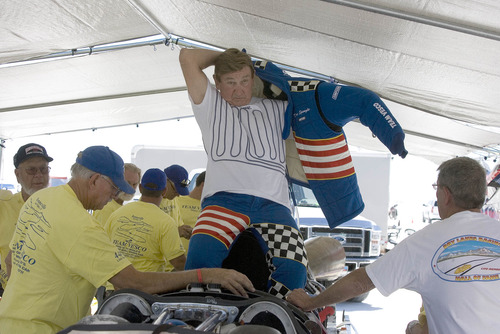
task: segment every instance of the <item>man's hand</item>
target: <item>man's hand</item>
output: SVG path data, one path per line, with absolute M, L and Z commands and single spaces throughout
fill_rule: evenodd
M 191 238 L 193 228 L 191 226 L 187 225 L 183 225 L 178 227 L 179 236 L 184 238 L 186 239 L 190 239 L 190 236 Z
M 202 275 L 203 283 L 216 283 L 221 284 L 221 288 L 222 287 L 229 290 L 234 294 L 246 297 L 248 297 L 247 291 L 255 291 L 253 285 L 246 275 L 243 274 L 231 269 L 209 268 L 202 268 Z
M 408 334 L 428 334 L 428 327 L 421 324 L 416 320 L 414 320 L 409 323 L 408 324 L 405 333 Z
M 303 289 L 294 289 L 293 291 L 289 293 L 286 297 L 286 301 L 300 308 L 305 311 L 309 311 L 315 308 L 311 306 L 312 298 L 312 297 L 307 294 Z

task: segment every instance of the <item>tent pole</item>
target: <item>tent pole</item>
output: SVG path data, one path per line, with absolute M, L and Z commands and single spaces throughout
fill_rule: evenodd
M 357 2 L 350 0 L 321 0 L 338 5 L 379 14 L 404 20 L 411 21 L 423 24 L 437 27 L 484 38 L 500 41 L 500 34 L 494 32 L 481 29 L 464 25 L 460 25 L 440 20 L 437 20 L 409 13 L 402 12 L 367 4 Z

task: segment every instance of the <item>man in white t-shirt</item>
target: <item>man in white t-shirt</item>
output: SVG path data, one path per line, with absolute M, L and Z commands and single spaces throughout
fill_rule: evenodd
M 339 281 L 317 296 L 311 298 L 301 289 L 294 290 L 287 298 L 288 301 L 306 310 L 347 300 L 376 287 L 383 295 L 387 296 L 398 289 L 403 288 L 418 292 L 422 297 L 429 333 L 493 333 L 500 325 L 500 304 L 497 299 L 500 292 L 500 222 L 481 213 L 486 191 L 486 178 L 484 169 L 477 161 L 466 157 L 458 157 L 442 163 L 438 169 L 439 173 L 435 187 L 439 213 L 442 221 L 436 222 L 415 233 L 398 244 L 395 248 L 367 267 L 356 270 Z
M 250 57 L 245 53 L 236 49 L 229 49 L 224 52 L 200 49 L 182 49 L 179 58 L 195 117 L 200 128 L 208 160 L 207 172 L 202 199 L 202 210 L 191 237 L 186 265 L 186 269 L 204 267 L 220 267 L 240 233 L 248 229 L 254 234 L 267 258 L 270 276 L 265 290 L 281 298 L 291 289 L 305 287 L 307 258 L 303 245 L 303 239 L 291 214 L 287 178 L 286 180 L 285 142 L 282 138 L 287 101 L 257 98 L 252 96 L 252 88 L 254 80 L 254 69 Z M 203 70 L 214 64 L 214 87 L 209 81 Z
M 100 209 L 121 191 L 131 194 L 136 191 L 125 181 L 123 160 L 106 146 L 91 146 L 78 154 L 76 162 L 71 168 L 71 180 L 65 185 L 40 190 L 31 195 L 21 209 L 14 236 L 10 244 L 12 255 L 12 274 L 0 304 L 0 333 L 22 333 L 53 334 L 77 322 L 89 312 L 92 299 L 98 287 L 109 281 L 118 289 L 127 288 L 138 289 L 148 293 L 157 293 L 184 288 L 189 282 L 217 283 L 237 294 L 247 295 L 244 289 L 253 289 L 249 280 L 239 272 L 220 269 L 204 269 L 197 271 L 183 271 L 174 273 L 138 272 L 111 241 L 102 227 L 87 211 Z

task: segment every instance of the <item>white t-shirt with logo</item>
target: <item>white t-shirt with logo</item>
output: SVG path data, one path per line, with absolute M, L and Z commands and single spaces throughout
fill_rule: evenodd
M 446 219 L 432 224 L 405 239 L 392 250 L 370 265 L 366 267 L 367 274 L 381 293 L 386 296 L 398 289 L 403 288 L 418 292 L 422 297 L 430 333 L 495 333 L 500 327 L 500 222 L 480 213 L 462 211 Z

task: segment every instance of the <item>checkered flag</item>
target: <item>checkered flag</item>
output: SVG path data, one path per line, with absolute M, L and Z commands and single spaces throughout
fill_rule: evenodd
M 267 64 L 267 61 L 265 60 L 257 60 L 256 62 L 255 60 L 254 67 L 259 69 L 264 70 Z
M 298 230 L 289 226 L 266 223 L 264 224 L 256 224 L 252 225 L 261 235 L 264 240 L 266 241 L 272 256 L 290 259 L 302 263 L 306 268 L 308 263 L 302 236 Z
M 291 289 L 289 289 L 281 283 L 274 280 L 272 280 L 272 285 L 268 291 L 270 294 L 282 299 L 285 299 L 285 297 L 290 290 Z
M 291 80 L 293 81 L 288 81 L 290 88 L 291 92 L 304 92 L 316 89 L 320 81 L 316 80 L 307 81 L 303 81 Z

